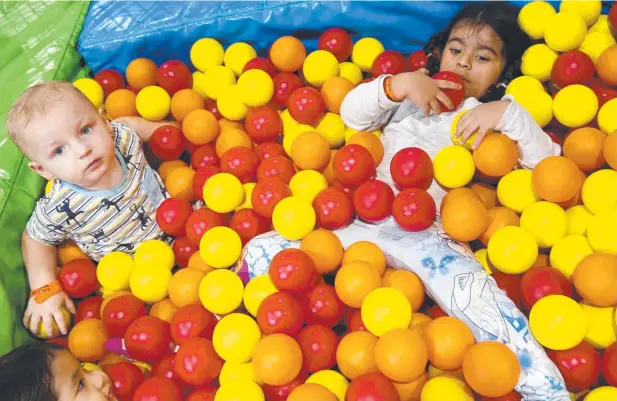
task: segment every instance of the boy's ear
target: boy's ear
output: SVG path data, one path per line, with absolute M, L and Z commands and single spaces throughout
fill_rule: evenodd
M 38 174 L 44 178 L 48 180 L 52 180 L 54 176 L 47 169 L 41 165 L 35 162 L 28 162 L 28 167 Z

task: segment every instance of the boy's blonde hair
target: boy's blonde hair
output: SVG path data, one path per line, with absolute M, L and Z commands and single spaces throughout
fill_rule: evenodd
M 67 95 L 82 99 L 91 104 L 87 97 L 72 84 L 65 81 L 51 80 L 39 83 L 32 86 L 25 90 L 22 94 L 13 104 L 7 115 L 7 128 L 9 137 L 25 155 L 24 149 L 20 145 L 19 138 L 23 133 L 28 124 L 37 118 L 41 118 L 45 116 L 51 106 L 67 100 Z

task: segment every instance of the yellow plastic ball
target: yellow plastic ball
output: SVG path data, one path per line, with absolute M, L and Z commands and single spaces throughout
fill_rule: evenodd
M 492 274 L 492 271 L 489 265 L 488 260 L 488 251 L 485 247 L 474 252 L 474 255 L 477 260 L 482 266 L 487 273 L 488 274 Z
M 472 155 L 468 150 L 460 146 L 452 145 L 443 148 L 437 153 L 433 160 L 434 174 L 436 180 L 443 186 L 449 188 L 457 188 L 467 185 L 471 180 L 475 172 L 475 166 Z
M 209 311 L 218 315 L 224 315 L 230 313 L 240 306 L 242 302 L 244 286 L 239 276 L 231 270 L 221 269 L 217 269 L 207 274 L 202 280 L 199 287 L 199 295 L 202 305 Z
M 254 48 L 248 44 L 243 42 L 236 42 L 227 48 L 224 54 L 224 65 L 233 71 L 234 75 L 237 77 L 241 75 L 243 69 L 247 62 L 258 56 Z
M 328 51 L 324 50 L 315 50 L 306 57 L 303 67 L 303 76 L 310 84 L 317 87 L 321 87 L 328 79 L 339 75 L 339 65 L 338 61 L 334 55 Z
M 205 80 L 205 76 L 203 72 L 199 71 L 195 71 L 193 74 L 193 84 L 192 89 L 205 99 L 209 98 L 208 97 L 205 91 L 204 92 Z
M 615 330 L 613 327 L 614 323 L 613 316 L 615 311 L 615 307 L 596 307 L 580 303 L 587 321 L 587 330 L 585 336 L 585 340 L 591 344 L 595 349 L 604 349 L 606 348 L 617 340 L 617 335 Z
M 487 248 L 488 250 L 488 259 L 493 266 L 502 272 L 508 274 L 520 274 L 530 269 L 534 264 L 537 258 L 538 252 L 538 245 L 533 235 L 528 231 L 523 228 L 515 226 L 506 226 L 496 231 L 489 240 Z
M 236 78 L 232 70 L 225 66 L 220 65 L 216 65 L 204 71 L 203 84 L 203 90 L 209 98 L 217 100 L 221 93 L 223 93 L 227 88 L 236 84 Z
M 598 387 L 589 392 L 585 397 L 583 401 L 617 401 L 617 387 L 607 386 Z
M 603 252 L 613 254 L 617 254 L 617 203 L 615 203 L 603 209 L 590 219 L 587 231 L 587 237 L 592 248 L 597 252 Z
M 548 46 L 552 49 L 559 52 L 564 52 L 576 49 L 581 45 L 587 33 L 587 26 L 581 16 L 572 11 L 562 11 L 557 14 L 547 26 L 545 31 L 544 38 Z
M 544 127 L 550 123 L 553 118 L 553 98 L 547 93 L 543 91 L 534 91 L 536 90 L 528 92 L 519 92 L 515 98 L 520 105 L 528 112 L 540 127 Z
M 253 318 L 247 315 L 240 313 L 232 313 L 222 318 L 215 326 L 212 339 L 215 350 L 220 357 L 225 361 L 238 364 L 248 362 L 251 358 L 252 353 L 255 346 L 261 338 L 261 333 L 257 324 Z
M 306 201 L 311 205 L 317 194 L 328 187 L 328 183 L 325 177 L 317 171 L 313 170 L 303 170 L 296 173 L 291 179 L 289 183 L 289 187 L 293 195 Z
M 339 401 L 344 401 L 347 390 L 349 383 L 345 377 L 341 374 L 332 370 L 322 370 L 312 374 L 306 381 L 305 383 L 312 383 L 321 385 L 335 394 Z
M 52 318 L 52 328 L 51 333 L 47 333 L 47 331 L 42 320 L 40 320 L 38 327 L 38 333 L 40 333 L 36 336 L 43 339 L 55 337 L 61 334 L 60 330 L 54 318 Z M 70 312 L 63 306 L 61 309 L 61 313 L 64 319 L 65 324 L 67 329 L 70 329 L 70 325 L 72 320 L 72 316 Z
M 238 79 L 237 84 L 240 96 L 240 100 L 245 104 L 252 107 L 263 106 L 269 102 L 274 92 L 274 84 L 272 79 L 265 71 L 257 69 L 252 69 L 242 73 Z
M 228 213 L 236 209 L 244 201 L 244 189 L 242 184 L 238 178 L 231 174 L 227 173 L 217 173 L 208 179 L 204 186 L 203 193 L 203 197 L 207 207 L 218 213 Z
M 402 292 L 396 289 L 388 287 L 382 287 L 373 290 L 364 299 L 361 306 L 361 316 L 363 324 L 369 332 L 379 337 L 391 330 L 397 328 L 408 328 L 411 322 L 412 316 L 412 310 L 409 301 Z
M 451 401 L 473 401 L 474 399 L 473 393 L 470 387 L 466 383 L 447 374 L 444 374 L 430 379 L 424 386 L 421 392 L 420 401 L 442 401 L 446 400 Z
M 544 201 L 540 201 L 533 204 L 526 208 L 523 212 L 520 219 L 520 227 L 530 232 L 535 238 L 540 248 L 550 248 L 559 240 L 567 235 L 568 231 L 568 221 L 566 213 L 562 208 L 554 203 Z
M 593 215 L 584 205 L 575 205 L 566 210 L 566 215 L 568 222 L 568 235 L 584 235 L 586 232 L 589 224 Z
M 81 78 L 72 83 L 73 85 L 88 98 L 97 109 L 103 106 L 104 102 L 104 93 L 103 89 L 99 83 L 95 80 L 90 78 Z
M 237 211 L 243 209 L 253 209 L 252 202 L 252 193 L 256 185 L 256 183 L 245 183 L 247 184 L 243 184 L 244 194 L 245 192 L 244 201 L 234 210 Z
M 283 135 L 286 136 L 290 131 L 291 133 L 292 128 L 299 124 L 291 115 L 288 109 L 284 109 L 280 114 L 281 120 L 283 124 Z
M 598 213 L 607 207 L 617 202 L 617 171 L 610 169 L 603 169 L 595 172 L 587 177 L 583 184 L 581 194 L 584 205 L 590 212 L 595 214 Z
M 587 329 L 587 325 L 583 309 L 573 299 L 563 295 L 549 295 L 537 301 L 532 308 L 530 312 L 529 319 L 530 329 L 536 340 L 545 347 L 554 350 L 566 350 L 572 348 L 580 343 L 584 339 Z
M 251 381 L 260 384 L 257 379 L 255 375 L 254 368 L 252 362 L 241 363 L 225 362 L 222 367 L 218 378 L 221 385 L 225 385 L 233 383 L 235 381 Z
M 610 100 L 603 105 L 598 113 L 597 119 L 599 128 L 607 135 L 611 133 L 617 129 L 617 98 Z
M 464 110 L 459 112 L 454 118 L 451 125 L 450 136 L 453 144 L 460 146 L 463 146 L 466 150 L 472 151 L 472 146 L 475 141 L 477 137 L 477 131 L 472 134 L 463 144 L 461 141 L 462 137 L 455 138 L 455 136 L 459 121 L 462 116 L 470 110 Z
M 351 58 L 353 63 L 357 65 L 362 71 L 367 72 L 371 70 L 374 61 L 378 55 L 385 51 L 383 44 L 375 38 L 367 37 L 357 41 L 353 46 Z
M 305 199 L 296 196 L 292 196 L 283 199 L 275 206 L 272 217 L 273 226 L 280 235 L 289 240 L 300 240 L 314 228 L 316 220 L 316 214 L 311 204 Z
M 220 65 L 223 63 L 224 51 L 223 46 L 216 40 L 212 38 L 202 38 L 195 42 L 191 48 L 190 53 L 190 58 L 192 63 L 198 71 L 204 72 L 212 67 Z
M 574 128 L 583 126 L 592 121 L 598 111 L 598 99 L 595 93 L 589 88 L 585 86 L 576 84 L 577 85 L 570 85 L 560 90 L 555 97 L 553 101 L 553 112 L 556 119 L 565 126 Z
M 249 380 L 237 380 L 226 384 L 221 384 L 214 397 L 214 401 L 265 401 L 265 397 L 262 388 L 256 383 Z
M 529 92 L 545 92 L 544 86 L 542 84 L 539 80 L 533 77 L 529 76 L 520 76 L 511 81 L 508 85 L 505 92 L 506 95 L 510 95 L 516 98 L 518 97 L 518 94 Z M 552 8 L 549 3 L 537 2 L 531 2 L 533 3 L 528 3 L 525 7 L 535 4 L 546 4 Z
M 525 51 L 522 57 L 521 71 L 524 75 L 533 77 L 542 82 L 546 81 L 550 78 L 553 65 L 559 54 L 545 44 L 541 43 L 542 44 L 537 44 L 530 47 Z
M 610 33 L 610 29 L 608 25 L 608 16 L 606 15 L 600 14 L 596 22 L 588 29 L 588 34 L 594 32 L 602 32 L 611 34 Z
M 325 116 L 321 119 L 315 129 L 318 132 L 325 138 L 327 139 L 330 146 L 330 148 L 337 148 L 343 145 L 345 141 L 345 125 L 339 114 L 327 112 Z
M 163 89 L 157 86 L 149 86 L 140 90 L 136 98 L 136 108 L 140 115 L 144 118 L 151 121 L 157 121 L 163 119 L 169 114 L 171 101 L 169 94 Z
M 286 153 L 291 157 L 291 148 L 296 138 L 303 133 L 308 132 L 314 132 L 315 128 L 305 124 L 299 124 L 299 123 L 292 126 L 289 130 L 289 132 L 285 133 L 283 139 L 283 147 Z
M 248 112 L 248 107 L 242 100 L 242 92 L 238 85 L 233 85 L 224 89 L 219 95 L 217 101 L 217 107 L 221 115 L 228 120 L 235 121 L 242 120 Z
M 143 242 L 137 246 L 134 256 L 134 263 L 136 269 L 143 267 L 146 268 L 161 267 L 170 270 L 173 268 L 175 261 L 175 256 L 171 247 L 164 241 L 152 239 L 154 240 L 148 240 Z
M 525 208 L 540 200 L 540 197 L 534 192 L 532 182 L 532 171 L 520 169 L 514 170 L 505 175 L 499 182 L 497 186 L 497 194 L 499 202 L 504 206 L 509 208 L 518 213 L 522 213 Z
M 99 283 L 108 290 L 113 291 L 125 290 L 129 288 L 129 281 L 134 268 L 133 258 L 127 254 L 120 252 L 112 252 L 102 257 L 98 264 L 96 272 Z
M 543 39 L 547 25 L 552 21 L 556 14 L 555 10 L 551 4 L 546 2 L 536 1 L 538 2 L 529 2 L 519 11 L 518 18 L 518 23 L 521 29 L 530 37 L 535 40 Z
M 570 279 L 577 265 L 584 257 L 593 253 L 593 251 L 587 239 L 581 235 L 571 235 L 565 237 L 556 243 L 552 248 L 549 256 L 550 266 L 559 270 L 569 279 Z
M 239 235 L 231 228 L 223 226 L 218 226 L 212 228 L 205 232 L 200 241 L 200 255 L 203 261 L 208 265 L 216 269 L 227 268 L 233 265 L 239 259 L 242 249 L 242 243 Z
M 600 55 L 608 48 L 616 43 L 614 38 L 610 33 L 602 32 L 592 32 L 587 35 L 578 50 L 589 55 L 595 64 Z
M 583 1 L 577 0 L 564 0 L 560 3 L 559 12 L 567 11 L 571 11 L 577 14 L 582 17 L 585 23 L 588 27 L 592 26 L 597 20 L 600 15 L 602 9 L 602 5 L 600 0 L 587 0 Z
M 243 295 L 244 306 L 251 315 L 256 317 L 258 308 L 266 297 L 279 291 L 272 282 L 268 274 L 257 276 L 250 280 L 247 284 Z
M 339 64 L 339 76 L 346 78 L 355 85 L 357 85 L 361 82 L 363 78 L 362 71 L 357 65 L 351 62 L 344 62 Z
M 145 302 L 151 304 L 162 300 L 168 296 L 168 284 L 172 276 L 171 270 L 163 267 L 141 267 L 143 268 L 133 270 L 130 280 L 130 288 L 132 292 L 136 297 Z

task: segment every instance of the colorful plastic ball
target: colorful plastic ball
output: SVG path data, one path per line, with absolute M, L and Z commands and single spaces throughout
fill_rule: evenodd
M 475 172 L 475 166 L 472 155 L 468 150 L 461 146 L 451 145 L 443 148 L 437 153 L 433 160 L 433 167 L 435 179 L 443 186 L 449 188 L 457 188 L 467 185 L 471 180 Z
M 598 387 L 589 392 L 582 401 L 617 401 L 617 387 L 607 386 L 601 386 L 603 387 Z
M 617 120 L 614 115 L 617 115 L 617 97 L 616 99 L 612 99 L 605 103 L 601 108 L 598 114 L 598 125 L 601 130 L 607 135 L 617 130 Z
M 129 288 L 129 281 L 135 266 L 134 265 L 133 258 L 127 254 L 120 252 L 112 252 L 102 257 L 97 266 L 97 279 L 102 286 L 111 291 L 125 290 Z
M 236 78 L 232 70 L 225 66 L 220 65 L 216 65 L 204 71 L 203 84 L 202 89 L 210 99 L 217 100 L 220 95 L 229 87 L 236 84 Z
M 219 383 L 222 385 L 233 383 L 235 381 L 241 381 L 246 380 L 254 382 L 257 382 L 255 375 L 253 366 L 251 362 L 241 363 L 225 362 L 222 367 L 219 376 Z
M 534 192 L 532 182 L 532 172 L 524 169 L 518 169 L 510 172 L 500 179 L 497 188 L 497 195 L 500 203 L 504 206 L 518 213 L 522 213 L 525 208 L 540 200 L 540 197 Z
M 174 253 L 172 249 L 166 242 L 159 240 L 147 240 L 137 246 L 134 256 L 135 269 L 144 268 L 155 268 L 160 267 L 170 270 L 173 268 L 175 259 Z
M 168 284 L 172 276 L 171 270 L 167 268 L 158 266 L 154 267 L 148 266 L 133 270 L 130 280 L 130 289 L 136 297 L 145 302 L 151 304 L 162 300 L 168 296 Z
M 275 229 L 280 235 L 289 240 L 300 240 L 314 228 L 316 220 L 316 215 L 314 210 L 310 203 L 306 200 L 297 196 L 291 196 L 281 200 L 275 207 L 272 216 L 272 222 Z
M 103 106 L 104 100 L 104 93 L 103 89 L 99 83 L 95 80 L 90 78 L 80 78 L 73 82 L 73 85 L 88 98 L 97 109 Z
M 246 63 L 257 56 L 255 49 L 249 44 L 242 42 L 236 42 L 229 46 L 224 53 L 224 65 L 233 71 L 233 72 L 236 77 L 240 76 Z
M 579 48 L 580 51 L 586 54 L 590 57 L 594 64 L 596 64 L 601 54 L 607 49 L 615 44 L 615 40 L 610 33 L 604 32 L 594 32 L 588 34 Z
M 518 16 L 518 23 L 521 29 L 534 40 L 543 39 L 547 25 L 552 21 L 556 14 L 556 12 L 552 5 L 546 2 L 530 2 L 520 9 Z
M 265 298 L 278 291 L 272 282 L 268 274 L 255 277 L 248 282 L 244 291 L 243 302 L 244 300 L 244 305 L 247 310 L 252 316 L 256 316 L 259 307 Z
M 203 197 L 207 207 L 218 213 L 227 213 L 233 211 L 243 202 L 245 193 L 243 186 L 239 179 L 233 175 L 228 173 L 218 173 L 209 178 L 204 185 L 203 193 Z
M 313 170 L 303 170 L 296 173 L 289 182 L 289 187 L 291 190 L 293 196 L 306 200 L 308 203 L 312 203 L 317 194 L 328 187 L 327 181 L 323 175 L 317 171 Z
M 257 69 L 253 69 L 242 73 L 238 79 L 237 84 L 239 93 L 241 97 L 240 100 L 248 106 L 254 107 L 266 105 L 270 100 L 274 92 L 274 84 L 271 77 L 264 71 Z
M 351 62 L 344 62 L 339 64 L 339 76 L 348 79 L 352 84 L 357 85 L 361 82 L 363 77 L 361 69 L 355 64 Z
M 255 346 L 252 355 L 252 359 L 255 372 L 257 378 L 264 383 L 273 386 L 280 386 L 288 383 L 296 377 L 302 368 L 302 352 L 300 347 L 295 339 L 285 334 L 276 333 L 263 337 Z
M 378 337 L 395 328 L 407 328 L 411 322 L 412 314 L 412 310 L 409 301 L 402 292 L 393 288 L 383 287 L 371 291 L 362 302 L 361 311 L 362 320 L 367 330 Z
M 559 270 L 569 279 L 572 275 L 578 263 L 586 256 L 594 252 L 593 251 L 588 240 L 583 235 L 570 235 L 558 241 L 552 248 L 550 254 L 550 266 Z
M 328 79 L 339 75 L 339 64 L 335 56 L 331 53 L 325 50 L 316 50 L 308 55 L 305 60 L 303 67 L 303 75 L 306 81 L 312 85 L 320 88 Z
M 98 319 L 86 319 L 76 324 L 71 330 L 68 337 L 68 348 L 74 356 L 83 362 L 92 362 L 100 360 L 106 354 L 105 343 L 109 337 L 102 321 Z
M 523 55 L 521 61 L 521 71 L 524 75 L 532 77 L 542 82 L 549 80 L 554 62 L 555 62 L 559 54 L 543 43 L 533 45 L 526 50 Z
M 420 401 L 442 401 L 446 400 L 451 401 L 473 401 L 474 399 L 473 392 L 466 383 L 447 374 L 446 374 L 429 379 L 422 389 Z
M 340 115 L 332 112 L 327 112 L 323 118 L 319 122 L 315 128 L 315 131 L 319 132 L 328 142 L 331 148 L 336 148 L 341 146 L 345 141 L 345 125 Z
M 544 127 L 550 123 L 554 117 L 553 106 L 553 99 L 549 94 L 544 91 L 532 91 L 530 92 L 522 92 L 516 94 L 516 101 L 526 110 L 527 110 L 534 120 L 540 127 Z
M 231 383 L 221 384 L 214 397 L 214 401 L 264 401 L 265 397 L 262 388 L 255 382 L 248 380 L 240 379 Z
M 584 1 L 584 2 L 573 0 L 565 0 L 560 3 L 559 12 L 570 11 L 575 13 L 582 17 L 585 22 L 586 26 L 592 27 L 599 17 L 602 10 L 602 3 L 599 1 Z
M 227 268 L 234 264 L 238 259 L 242 250 L 242 243 L 240 237 L 235 231 L 228 227 L 222 226 L 212 228 L 205 232 L 200 241 L 200 255 L 203 261 L 210 266 L 216 269 Z
M 514 226 L 506 226 L 495 232 L 488 242 L 488 258 L 494 267 L 506 274 L 517 274 L 525 272 L 533 266 L 537 258 L 538 252 L 538 245 L 533 235 L 528 231 L 520 227 Z
M 595 214 L 603 210 L 608 206 L 617 202 L 617 191 L 615 191 L 615 187 L 617 184 L 617 171 L 609 169 L 604 169 L 595 172 L 588 176 L 583 184 L 581 193 L 583 202 L 585 206 L 590 212 Z
M 148 86 L 139 91 L 136 98 L 136 108 L 140 115 L 144 118 L 151 121 L 157 121 L 166 117 L 170 111 L 171 99 L 168 93 L 160 87 L 156 86 Z
M 323 370 L 315 373 L 310 376 L 306 381 L 306 383 L 312 383 L 321 385 L 335 394 L 339 401 L 345 401 L 345 396 L 349 383 L 345 377 L 341 374 L 333 370 Z
M 214 329 L 212 342 L 218 355 L 227 362 L 238 363 L 244 363 L 250 360 L 254 348 L 261 338 L 261 333 L 257 324 L 253 318 L 241 313 L 233 313 L 223 317 L 217 324 Z
M 567 235 L 568 229 L 568 222 L 566 214 L 562 208 L 555 204 L 550 202 L 541 201 L 533 204 L 526 208 L 523 212 L 520 219 L 520 227 L 525 229 L 531 233 L 535 238 L 540 248 L 550 248 L 559 240 Z
M 585 336 L 585 340 L 591 344 L 595 349 L 605 349 L 610 345 L 617 341 L 617 335 L 614 328 L 615 323 L 613 318 L 615 309 L 614 307 L 606 307 L 602 308 L 580 303 L 587 321 L 587 330 Z
M 363 72 L 370 72 L 373 63 L 377 56 L 385 50 L 383 44 L 375 38 L 366 37 L 357 41 L 353 46 L 351 58 L 353 63 L 357 65 Z
M 587 237 L 592 248 L 597 252 L 602 252 L 612 254 L 617 254 L 617 203 L 615 203 L 603 209 L 591 218 L 587 230 Z
M 243 97 L 243 93 L 241 89 L 238 85 L 233 85 L 224 89 L 219 95 L 217 101 L 217 107 L 221 115 L 226 119 L 234 121 L 242 120 L 248 112 L 248 106 L 242 101 Z
M 548 46 L 552 49 L 559 52 L 564 52 L 576 49 L 582 44 L 587 32 L 587 27 L 583 18 L 579 15 L 571 11 L 563 11 L 558 13 L 547 26 L 544 34 L 544 38 Z
M 566 215 L 568 222 L 568 231 L 567 235 L 583 235 L 586 233 L 590 220 L 593 215 L 584 205 L 576 205 L 571 207 L 566 210 Z
M 530 330 L 538 342 L 542 345 L 553 350 L 564 350 L 569 349 L 579 344 L 584 338 L 587 331 L 587 322 L 582 307 L 571 298 L 561 295 L 550 295 L 537 301 L 530 312 L 529 318 Z
M 599 104 L 597 96 L 589 87 L 577 84 L 575 85 L 570 85 L 560 90 L 555 97 L 553 101 L 553 112 L 556 119 L 562 124 L 568 127 L 580 127 L 589 123 L 597 115 Z
M 224 51 L 223 47 L 216 39 L 210 38 L 201 38 L 192 45 L 190 52 L 190 58 L 192 63 L 198 71 L 205 72 L 210 68 L 219 65 L 223 64 Z
M 224 269 L 218 269 L 208 273 L 202 280 L 199 289 L 199 295 L 202 305 L 209 311 L 218 315 L 224 315 L 235 310 L 242 302 L 244 287 L 243 283 L 239 276 L 232 271 Z

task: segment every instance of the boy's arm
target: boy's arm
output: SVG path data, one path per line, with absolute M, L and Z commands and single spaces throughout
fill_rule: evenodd
M 130 116 L 128 117 L 121 117 L 112 121 L 123 123 L 128 125 L 133 128 L 142 141 L 142 142 L 147 143 L 150 139 L 154 131 L 158 128 L 165 125 L 172 125 L 181 128 L 181 124 L 177 122 L 173 121 L 159 121 L 155 122 L 147 120 L 141 117 Z
M 532 169 L 542 160 L 546 157 L 560 155 L 561 151 L 561 147 L 553 141 L 548 134 L 546 134 L 529 113 L 510 95 L 506 95 L 503 99 L 511 102 L 506 109 L 500 122 L 497 124 L 496 129 L 502 132 L 511 139 L 517 142 L 519 149 L 519 163 L 525 168 Z

